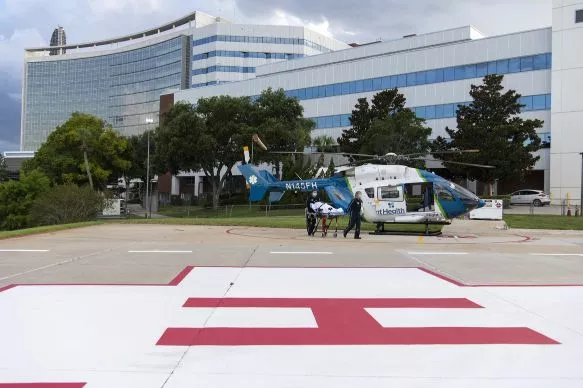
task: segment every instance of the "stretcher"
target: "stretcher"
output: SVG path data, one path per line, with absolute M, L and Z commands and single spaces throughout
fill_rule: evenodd
M 309 235 L 314 237 L 321 223 L 321 236 L 322 238 L 326 237 L 330 227 L 334 222 L 334 231 L 333 235 L 336 239 L 338 228 L 338 219 L 346 214 L 342 209 L 336 209 L 325 203 L 318 202 L 311 204 L 312 210 L 310 213 L 306 207 L 306 228 L 308 235 Z M 310 232 L 310 226 L 315 222 L 314 228 Z

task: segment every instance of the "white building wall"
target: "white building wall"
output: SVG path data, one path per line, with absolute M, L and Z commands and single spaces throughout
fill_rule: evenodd
M 412 107 L 463 102 L 472 100 L 469 93 L 471 85 L 482 83 L 480 78 L 432 84 L 399 88 L 399 92 L 407 98 L 407 106 Z M 304 108 L 304 117 L 314 117 L 350 113 L 357 102 L 357 98 L 366 97 L 370 100 L 378 91 L 365 93 L 353 94 L 306 100 L 301 101 Z M 505 75 L 503 84 L 506 89 L 513 89 L 525 96 L 544 94 L 550 93 L 550 81 L 551 73 L 548 69 L 529 72 L 510 74 Z M 354 78 L 360 79 L 365 77 Z
M 234 83 L 181 91 L 175 94 L 175 100 L 195 101 L 199 98 L 223 94 L 235 96 L 256 96 L 269 87 L 290 90 L 421 71 L 548 53 L 552 51 L 552 36 L 550 28 L 541 29 L 481 39 L 478 30 L 468 27 L 395 41 L 348 49 L 336 52 L 257 67 L 257 78 Z M 472 100 L 469 94 L 471 85 L 481 83 L 481 77 L 470 79 L 404 87 L 399 87 L 399 91 L 405 95 L 408 107 L 420 107 L 432 105 L 459 103 Z M 379 90 L 368 92 L 300 100 L 306 117 L 317 117 L 350 114 L 359 97 L 366 97 L 370 100 Z M 506 89 L 514 89 L 523 96 L 544 95 L 551 93 L 551 70 L 545 69 L 505 74 L 503 83 Z M 428 120 L 427 125 L 433 129 L 432 138 L 445 135 L 445 126 L 456 127 L 456 118 Z M 547 110 L 524 112 L 524 118 L 538 118 L 544 121 L 544 126 L 538 133 L 551 133 L 551 113 Z M 539 151 L 541 157 L 534 169 L 545 170 L 546 179 L 545 189 L 549 189 L 548 175 L 550 159 L 548 149 Z M 317 128 L 312 134 L 313 138 L 324 135 L 338 138 L 346 127 Z M 405 49 L 412 46 L 412 50 Z
M 437 45 L 448 44 L 482 37 L 480 32 L 469 26 L 425 34 L 420 35 L 404 39 L 398 39 L 381 43 L 353 48 L 349 48 L 324 57 L 314 57 L 300 63 L 283 63 L 262 68 L 258 75 L 264 75 L 287 71 L 297 70 L 310 67 L 324 65 L 328 63 L 335 62 L 352 60 L 370 56 L 382 55 Z M 341 50 L 340 46 L 335 50 Z
M 553 53 L 552 75 L 553 79 L 552 92 L 552 134 L 553 140 L 550 159 L 551 173 L 551 194 L 553 202 L 558 203 L 562 200 L 568 198 L 577 200 L 581 199 L 581 152 L 583 152 L 583 99 L 581 95 L 583 88 L 583 52 L 580 45 L 583 40 L 583 23 L 575 23 L 575 14 L 577 10 L 583 10 L 583 0 L 553 0 L 553 23 L 552 27 Z
M 551 39 L 550 28 L 458 43 L 440 47 L 434 47 L 362 59 L 356 59 L 346 62 L 335 62 L 337 52 L 271 65 L 258 67 L 256 75 L 266 67 L 284 65 L 289 66 L 297 64 L 303 68 L 302 63 L 313 61 L 316 57 L 321 61 L 328 59 L 327 65 L 306 68 L 297 71 L 267 75 L 232 85 L 226 84 L 200 90 L 195 89 L 182 91 L 176 94 L 182 98 L 194 98 L 219 94 L 227 94 L 235 96 L 256 95 L 268 87 L 281 88 L 287 90 L 349 81 L 381 76 L 398 74 L 452 66 L 477 63 L 494 60 L 551 52 Z M 463 94 L 460 90 L 469 90 L 470 79 L 422 86 L 429 89 L 436 88 L 434 92 L 437 99 L 452 93 L 453 97 L 461 98 Z M 525 83 L 541 82 L 536 75 L 527 75 L 536 72 L 509 74 L 504 78 L 523 77 Z M 546 94 L 550 92 L 550 79 L 548 74 L 544 81 L 547 88 Z M 450 87 L 455 83 L 462 83 L 462 88 Z M 360 49 L 356 48 L 347 51 Z
M 331 50 L 342 49 L 349 47 L 347 44 L 302 27 L 292 26 L 276 26 L 218 23 L 196 29 L 193 33 L 193 41 L 217 35 L 255 37 L 305 39 Z M 192 75 L 191 84 L 196 86 L 212 82 L 231 82 L 254 78 L 256 73 L 217 71 L 201 74 L 193 74 L 198 69 L 209 68 L 215 66 L 230 66 L 254 68 L 287 60 L 287 58 L 264 58 L 221 56 L 212 56 L 205 59 L 192 60 Z M 215 51 L 219 51 L 278 54 L 290 54 L 308 56 L 322 53 L 317 49 L 301 44 L 278 43 L 239 42 L 233 41 L 215 41 L 193 46 L 192 52 L 193 58 L 198 55 Z

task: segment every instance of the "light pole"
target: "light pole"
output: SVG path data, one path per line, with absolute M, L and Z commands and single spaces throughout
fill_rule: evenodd
M 150 132 L 148 128 L 147 133 L 147 168 L 146 191 L 146 218 L 151 217 L 151 201 L 150 194 L 151 196 L 150 187 Z M 146 124 L 153 124 L 154 120 L 151 118 L 146 118 Z

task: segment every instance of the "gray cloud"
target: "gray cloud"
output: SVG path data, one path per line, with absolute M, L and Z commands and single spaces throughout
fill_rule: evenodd
M 419 0 L 412 1 L 398 0 L 364 0 L 357 2 L 353 0 L 322 0 L 314 1 L 298 0 L 294 1 L 280 0 L 271 0 L 266 8 L 264 0 L 238 0 L 237 3 L 243 13 L 249 17 L 266 18 L 273 14 L 275 9 L 294 15 L 306 22 L 319 22 L 324 18 L 328 19 L 332 31 L 338 37 L 349 41 L 351 37 L 343 31 L 352 31 L 358 33 L 353 37 L 365 42 L 381 37 L 386 40 L 398 38 L 407 34 L 428 32 L 472 24 L 486 34 L 498 34 L 551 25 L 551 0 Z
M 491 35 L 547 26 L 551 23 L 552 0 L 363 0 L 310 0 L 213 0 L 207 1 L 153 0 L 0 0 L 0 147 L 7 143 L 18 143 L 20 127 L 20 102 L 14 98 L 20 91 L 23 48 L 29 46 L 46 45 L 54 28 L 58 25 L 64 25 L 69 43 L 73 43 L 106 38 L 133 32 L 161 24 L 197 10 L 242 23 L 279 24 L 283 23 L 313 25 L 342 40 L 350 42 L 367 42 L 381 38 L 385 40 L 395 39 L 409 33 L 422 33 L 472 24 L 486 34 Z
M 12 90 L 16 93 L 20 91 L 20 86 L 18 82 L 14 77 L 10 77 L 5 74 L 0 72 L 0 151 L 15 150 L 19 149 L 20 133 L 20 122 L 21 102 L 1 89 Z

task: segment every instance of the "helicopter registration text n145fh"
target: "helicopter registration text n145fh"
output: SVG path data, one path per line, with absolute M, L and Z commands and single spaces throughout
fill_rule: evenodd
M 485 203 L 470 191 L 431 172 L 402 165 L 386 165 L 370 164 L 336 169 L 334 176 L 323 179 L 312 179 L 292 181 L 280 181 L 266 170 L 260 170 L 253 165 L 244 163 L 238 166 L 250 189 L 250 201 L 261 201 L 268 192 L 272 203 L 280 200 L 284 192 L 290 190 L 304 192 L 325 191 L 333 205 L 346 211 L 356 192 L 361 192 L 363 218 L 368 222 L 375 223 L 379 226 L 385 223 L 402 223 L 421 224 L 446 223 L 451 219 L 461 216 L 477 208 L 483 207 Z

